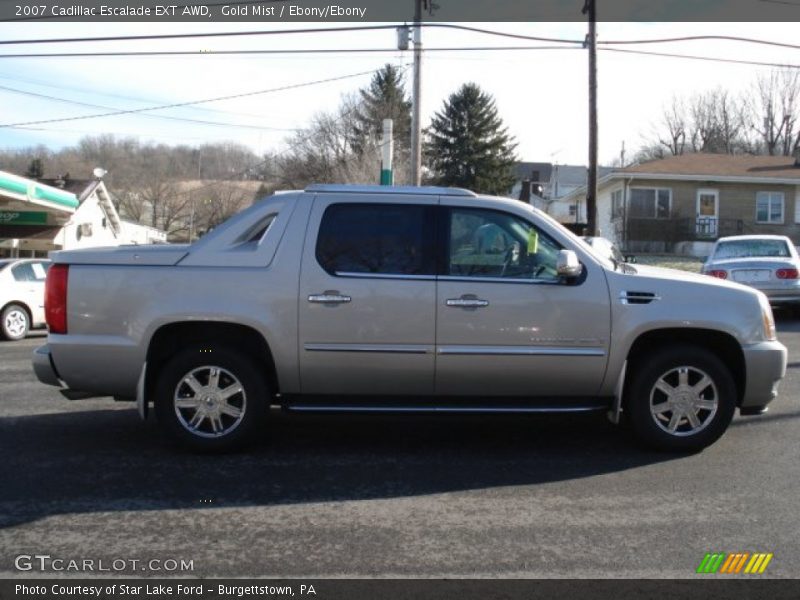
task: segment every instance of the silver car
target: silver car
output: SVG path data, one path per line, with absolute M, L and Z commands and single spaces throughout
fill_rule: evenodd
M 800 303 L 800 258 L 792 241 L 787 236 L 767 235 L 746 235 L 720 238 L 716 243 L 702 270 L 707 275 L 748 285 L 765 293 L 773 305 L 792 303 Z
M 45 326 L 44 303 L 45 280 L 50 261 L 43 259 L 0 259 L 0 338 L 8 340 L 19 340 L 25 338 L 31 328 Z

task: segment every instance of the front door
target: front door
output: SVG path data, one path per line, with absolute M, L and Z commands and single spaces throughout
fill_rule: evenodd
M 595 264 L 582 281 L 567 285 L 556 274 L 556 258 L 561 245 L 524 218 L 505 212 L 451 205 L 444 212 L 445 257 L 437 295 L 437 343 L 436 394 L 462 396 L 516 396 L 521 397 L 588 396 L 597 395 L 605 373 L 610 332 L 610 307 L 605 274 Z M 442 198 L 442 205 L 452 202 Z
M 696 212 L 697 216 L 696 221 L 696 231 L 699 237 L 715 238 L 718 237 L 718 225 L 719 195 L 718 190 L 712 189 L 700 189 L 697 193 Z
M 301 389 L 303 394 L 346 395 L 431 395 L 434 385 L 435 303 L 435 213 L 438 196 L 404 196 L 393 204 L 371 203 L 357 195 L 324 193 L 315 198 L 309 222 L 301 272 L 299 303 L 299 325 Z

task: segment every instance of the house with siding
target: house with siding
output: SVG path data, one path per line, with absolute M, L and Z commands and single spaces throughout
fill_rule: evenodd
M 712 243 L 720 237 L 745 234 L 775 234 L 788 236 L 800 245 L 800 158 L 781 156 L 724 155 L 719 154 L 687 154 L 648 162 L 612 171 L 598 180 L 597 217 L 599 234 L 612 240 L 628 252 L 675 252 L 698 255 L 707 255 Z M 586 186 L 576 190 L 561 201 L 585 205 Z

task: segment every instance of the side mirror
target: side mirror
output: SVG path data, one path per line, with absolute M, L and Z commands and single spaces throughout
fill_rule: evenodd
M 583 266 L 578 260 L 577 256 L 574 251 L 562 249 L 558 253 L 556 266 L 558 275 L 567 278 L 574 278 L 580 276 L 583 271 Z

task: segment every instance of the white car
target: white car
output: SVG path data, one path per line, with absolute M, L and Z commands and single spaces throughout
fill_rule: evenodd
M 765 293 L 773 305 L 800 305 L 800 257 L 791 239 L 785 236 L 769 235 L 745 235 L 719 238 L 701 271 L 708 275 L 722 279 L 728 279 L 757 289 Z
M 24 338 L 31 328 L 45 326 L 44 303 L 46 274 L 51 262 L 45 259 L 2 259 L 0 263 L 0 337 L 9 340 L 19 340 Z

